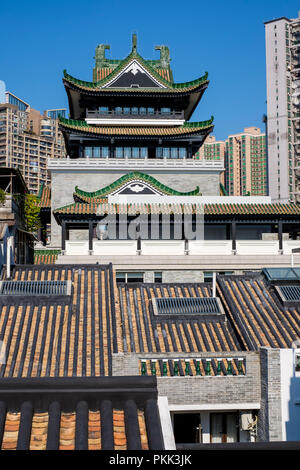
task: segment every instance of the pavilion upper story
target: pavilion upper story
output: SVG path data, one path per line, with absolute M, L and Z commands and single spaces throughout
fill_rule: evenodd
M 160 50 L 160 60 L 144 60 L 137 51 L 137 35 L 133 35 L 131 52 L 125 59 L 119 60 L 106 58 L 106 50 L 110 46 L 101 44 L 96 48 L 95 63 L 92 82 L 76 79 L 65 71 L 63 81 L 69 101 L 70 119 L 61 118 L 60 126 L 65 138 L 68 155 L 72 158 L 84 158 L 177 159 L 191 159 L 213 128 L 213 117 L 200 122 L 189 122 L 192 115 L 209 83 L 207 72 L 195 80 L 183 83 L 175 83 L 170 65 L 170 54 L 167 46 L 157 46 L 156 49 Z

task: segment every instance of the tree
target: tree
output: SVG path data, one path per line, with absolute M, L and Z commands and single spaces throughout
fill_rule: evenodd
M 25 221 L 26 227 L 29 232 L 35 232 L 40 228 L 42 227 L 41 221 L 39 216 L 40 212 L 40 207 L 39 209 L 38 202 L 39 202 L 38 197 L 32 194 L 25 194 L 24 205 L 24 211 Z
M 6 198 L 6 194 L 4 190 L 0 188 L 0 204 L 1 206 L 4 205 Z

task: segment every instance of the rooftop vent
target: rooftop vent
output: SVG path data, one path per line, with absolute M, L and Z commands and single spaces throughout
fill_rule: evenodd
M 210 315 L 219 315 L 224 313 L 219 299 L 215 297 L 195 297 L 191 298 L 185 297 L 180 298 L 178 297 L 165 297 L 163 298 L 156 298 L 152 299 L 154 314 L 157 315 Z
M 282 302 L 285 306 L 291 306 L 295 303 L 299 303 L 300 301 L 300 285 L 287 285 L 283 286 L 281 285 L 279 286 L 275 286 L 275 289 L 278 295 Z
M 60 295 L 69 295 L 68 281 L 0 281 L 0 295 L 16 295 L 25 296 Z

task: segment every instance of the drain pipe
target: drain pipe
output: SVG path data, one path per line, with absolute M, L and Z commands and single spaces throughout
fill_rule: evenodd
M 213 284 L 212 288 L 213 287 L 212 291 L 213 297 L 216 297 L 216 272 L 213 272 Z
M 6 260 L 6 276 L 8 280 L 10 278 L 11 268 L 11 236 L 7 237 L 7 242 L 6 247 L 7 245 Z

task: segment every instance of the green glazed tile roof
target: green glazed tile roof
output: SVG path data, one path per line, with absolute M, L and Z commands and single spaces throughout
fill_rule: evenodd
M 116 88 L 102 88 L 106 84 L 121 72 L 133 59 L 140 63 L 154 78 L 166 88 L 152 88 L 126 89 L 126 91 L 139 92 L 143 90 L 145 91 L 162 92 L 179 92 L 190 91 L 204 84 L 208 84 L 208 71 L 201 77 L 192 81 L 181 83 L 172 83 L 156 70 L 154 66 L 153 67 L 155 61 L 145 61 L 136 51 L 132 51 L 124 60 L 120 61 L 118 65 L 107 75 L 102 79 L 96 82 L 92 82 L 80 80 L 68 74 L 66 70 L 64 70 L 64 81 L 71 83 L 81 89 L 105 92 L 106 91 L 110 93 L 119 90 Z
M 161 183 L 156 179 L 150 175 L 141 172 L 135 171 L 136 172 L 131 172 L 121 177 L 117 180 L 105 187 L 94 192 L 89 192 L 81 190 L 76 186 L 75 189 L 74 196 L 77 196 L 77 199 L 81 199 L 85 202 L 91 202 L 96 200 L 100 197 L 107 196 L 121 187 L 126 183 L 130 181 L 136 180 L 140 180 L 148 183 L 162 193 L 168 195 L 185 196 L 200 195 L 199 189 L 198 185 L 193 191 L 185 192 L 181 192 L 171 188 Z
M 200 133 L 204 130 L 212 129 L 213 125 L 213 115 L 209 120 L 198 122 L 186 122 L 181 126 L 146 126 L 142 127 L 138 126 L 112 126 L 114 125 L 106 126 L 102 125 L 102 126 L 91 125 L 84 121 L 64 118 L 60 116 L 59 117 L 60 124 L 62 128 L 67 129 L 74 130 L 85 133 L 102 135 L 107 136 L 125 136 L 129 135 L 134 136 L 177 136 L 190 135 Z

